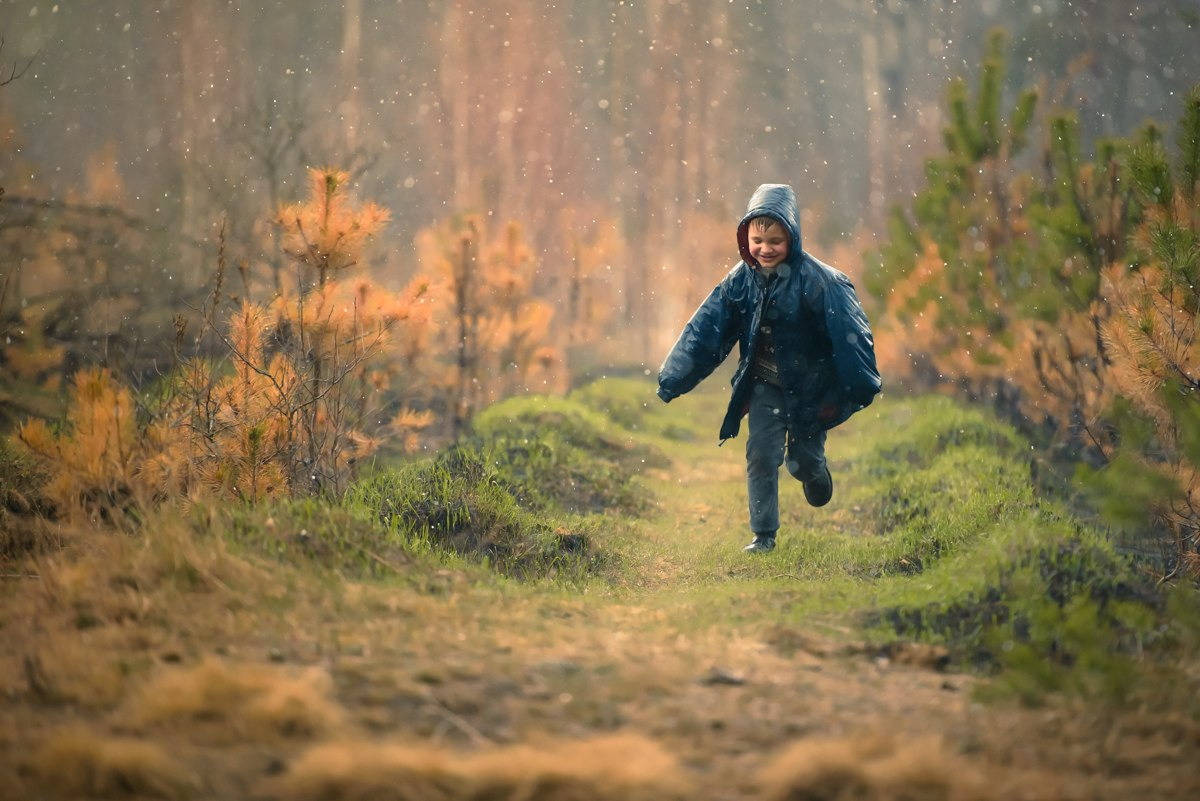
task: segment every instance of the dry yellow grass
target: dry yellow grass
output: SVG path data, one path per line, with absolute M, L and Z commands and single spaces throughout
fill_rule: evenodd
M 190 724 L 209 729 L 221 740 L 233 741 L 249 739 L 260 740 L 278 737 L 310 738 L 334 732 L 342 723 L 342 710 L 330 697 L 330 675 L 322 668 L 286 669 L 278 666 L 230 664 L 214 658 L 208 658 L 192 668 L 165 668 L 149 681 L 132 702 L 127 714 L 129 725 L 147 727 L 157 724 Z
M 46 741 L 29 759 L 25 771 L 37 781 L 39 789 L 31 798 L 46 798 L 50 792 L 56 797 L 104 799 L 138 797 L 177 799 L 188 797 L 200 789 L 200 780 L 188 767 L 171 757 L 159 746 L 150 742 L 124 737 L 104 737 L 80 727 L 51 733 Z
M 759 772 L 755 801 L 1078 801 L 1094 797 L 1094 788 L 1062 781 L 1062 776 L 1009 763 L 1001 765 L 993 758 L 968 757 L 953 750 L 942 736 L 928 735 L 908 738 L 892 733 L 864 730 L 848 736 L 831 738 L 813 737 L 791 743 L 774 754 Z
M 293 801 L 368 801 L 502 801 L 666 801 L 690 797 L 691 790 L 676 760 L 657 744 L 637 735 L 617 735 L 585 741 L 514 746 L 475 753 L 459 753 L 423 745 L 347 742 L 317 746 L 302 756 L 283 777 L 265 783 L 263 793 L 266 798 Z
M 452 756 L 448 751 L 430 746 L 410 746 L 390 745 L 361 741 L 348 741 L 317 746 L 301 757 L 284 776 L 264 783 L 260 793 L 264 798 L 291 801 L 323 801 L 328 798 L 350 801 L 447 801 L 463 797 L 467 782 L 452 765 Z
M 908 801 L 973 801 L 994 797 L 987 794 L 978 767 L 947 751 L 939 739 L 928 737 L 906 742 L 876 735 L 867 734 L 850 738 L 802 740 L 784 749 L 762 770 L 763 801 L 887 801 L 893 799 Z

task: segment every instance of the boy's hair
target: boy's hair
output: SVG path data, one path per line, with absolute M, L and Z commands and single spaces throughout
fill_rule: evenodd
M 777 218 L 765 215 L 752 218 L 748 223 L 748 228 L 760 231 L 765 231 L 774 226 L 779 226 L 782 230 L 784 227 Z

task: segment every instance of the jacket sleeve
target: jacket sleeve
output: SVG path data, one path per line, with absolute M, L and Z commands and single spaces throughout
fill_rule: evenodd
M 877 368 L 872 334 L 868 320 L 850 281 L 842 276 L 827 286 L 825 296 L 825 317 L 832 348 L 834 361 L 840 385 L 839 389 L 844 400 L 860 407 L 866 407 L 881 390 L 881 378 Z
M 738 312 L 735 305 L 729 301 L 726 292 L 727 279 L 719 284 L 699 307 L 688 322 L 661 366 L 658 376 L 659 387 L 657 394 L 666 403 L 691 390 L 718 367 L 728 355 L 738 338 Z

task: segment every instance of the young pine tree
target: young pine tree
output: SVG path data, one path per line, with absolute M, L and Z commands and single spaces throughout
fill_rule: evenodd
M 69 515 L 81 515 L 87 519 L 118 522 L 130 511 L 153 500 L 155 488 L 141 469 L 148 457 L 147 446 L 139 431 L 135 401 L 129 389 L 117 383 L 107 369 L 89 368 L 76 373 L 67 393 L 67 415 L 59 428 L 53 429 L 42 418 L 34 418 L 20 426 L 17 439 L 47 466 L 51 474 L 44 492 L 57 508 Z
M 205 334 L 218 336 L 225 348 L 226 359 L 213 363 L 196 357 L 182 359 L 170 394 L 149 434 L 159 447 L 151 468 L 167 494 L 213 494 L 256 502 L 266 498 L 302 494 L 337 494 L 345 488 L 364 459 L 372 455 L 389 432 L 379 398 L 410 359 L 406 351 L 421 341 L 428 317 L 423 300 L 427 284 L 419 277 L 400 293 L 384 290 L 365 276 L 365 249 L 387 220 L 387 212 L 374 204 L 355 205 L 349 195 L 346 173 L 327 168 L 311 170 L 308 200 L 281 208 L 275 216 L 288 267 L 281 291 L 266 303 L 243 298 L 223 321 L 225 260 L 219 259 L 216 286 L 205 316 Z M 395 414 L 406 438 L 429 421 L 419 415 Z
M 1178 158 L 1174 170 L 1163 143 L 1150 132 L 1130 156 L 1129 171 L 1135 184 L 1140 218 L 1131 242 L 1138 261 L 1131 265 L 1114 264 L 1105 274 L 1105 290 L 1115 310 L 1102 327 L 1105 341 L 1111 350 L 1114 389 L 1152 428 L 1152 437 L 1125 437 L 1108 450 L 1118 482 L 1128 487 L 1143 487 L 1142 500 L 1170 534 L 1168 568 L 1200 576 L 1200 344 L 1200 203 L 1197 194 L 1197 180 L 1200 175 L 1200 86 L 1190 92 L 1177 127 Z M 1155 483 L 1142 480 L 1147 474 L 1159 477 Z

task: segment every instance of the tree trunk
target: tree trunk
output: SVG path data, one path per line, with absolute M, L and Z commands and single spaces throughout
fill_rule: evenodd
M 887 155 L 889 147 L 887 117 L 886 86 L 881 73 L 881 41 L 886 11 L 880 7 L 879 0 L 863 0 L 864 12 L 864 22 L 861 28 L 862 80 L 868 123 L 867 139 L 868 187 L 867 219 L 870 227 L 875 230 L 884 223 L 886 212 L 884 200 L 887 196 Z
M 442 41 L 440 73 L 443 99 L 448 105 L 450 130 L 446 133 L 450 140 L 450 163 L 442 162 L 453 176 L 453 209 L 460 211 L 471 206 L 471 178 L 469 145 L 470 115 L 469 101 L 470 79 L 467 56 L 466 39 L 467 34 L 462 3 L 453 2 L 448 5 L 442 32 Z
M 342 84 L 340 111 L 342 112 L 342 131 L 345 138 L 347 154 L 353 153 L 360 139 L 361 109 L 361 92 L 359 88 L 359 67 L 361 59 L 361 12 L 362 0 L 343 0 L 343 14 L 342 47 L 340 59 L 340 68 Z

